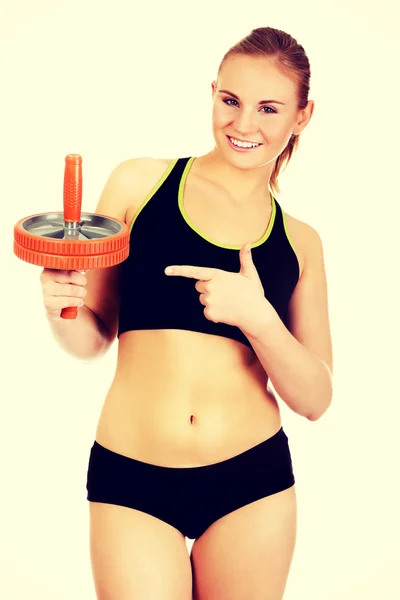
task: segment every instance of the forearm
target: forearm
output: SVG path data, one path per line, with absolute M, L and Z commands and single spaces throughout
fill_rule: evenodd
M 106 351 L 110 344 L 107 339 L 107 335 L 103 325 L 93 312 L 84 306 L 78 308 L 78 313 L 76 319 L 64 319 L 62 318 L 55 320 L 48 319 L 53 336 L 64 351 L 78 359 L 89 360 L 99 358 Z
M 260 319 L 260 324 L 256 334 L 243 331 L 250 342 L 264 369 L 268 375 L 275 389 L 284 402 L 295 412 L 311 420 L 316 420 L 326 411 L 332 401 L 333 387 L 332 375 L 327 365 L 293 336 L 285 326 L 275 311 L 268 306 Z

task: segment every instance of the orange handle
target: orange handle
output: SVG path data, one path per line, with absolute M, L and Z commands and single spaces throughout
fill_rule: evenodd
M 82 194 L 82 157 L 78 154 L 68 154 L 65 159 L 64 184 L 64 222 L 79 222 L 81 216 Z M 75 319 L 77 316 L 77 307 L 67 307 L 61 310 L 61 317 L 65 319 Z
M 81 215 L 82 193 L 82 159 L 80 155 L 76 154 L 68 154 L 65 159 L 64 186 L 64 222 L 79 222 Z
M 73 306 L 71 307 L 67 307 L 63 309 L 62 308 L 61 314 L 60 316 L 65 319 L 75 319 L 77 316 L 77 307 Z

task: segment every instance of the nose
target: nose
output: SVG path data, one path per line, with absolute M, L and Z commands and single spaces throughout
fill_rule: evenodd
M 242 135 L 245 136 L 249 134 L 257 131 L 257 125 L 254 119 L 253 112 L 249 111 L 241 110 L 237 116 L 234 122 L 234 126 L 237 132 Z

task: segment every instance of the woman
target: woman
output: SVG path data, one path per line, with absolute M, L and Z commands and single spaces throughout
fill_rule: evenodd
M 226 53 L 212 87 L 214 150 L 195 159 L 135 159 L 124 161 L 111 173 L 95 211 L 123 220 L 131 227 L 130 257 L 120 266 L 86 273 L 43 270 L 41 277 L 46 310 L 55 339 L 71 354 L 84 359 L 102 356 L 118 336 L 118 358 L 115 376 L 104 402 L 90 456 L 87 485 L 90 514 L 91 561 L 97 596 L 100 600 L 154 599 L 171 600 L 277 600 L 283 596 L 295 545 L 296 531 L 296 505 L 295 484 L 288 439 L 282 427 L 279 406 L 268 381 L 293 412 L 316 421 L 329 407 L 332 396 L 332 355 L 323 254 L 320 237 L 312 227 L 284 213 L 271 191 L 279 192 L 277 178 L 282 165 L 289 160 L 313 112 L 314 102 L 308 100 L 310 67 L 302 47 L 286 33 L 269 28 L 258 28 Z M 60 308 L 81 305 L 76 321 L 60 319 Z M 189 557 L 184 536 L 195 540 Z

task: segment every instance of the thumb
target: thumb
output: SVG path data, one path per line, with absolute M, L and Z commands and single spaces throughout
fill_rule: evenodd
M 240 272 L 241 274 L 251 278 L 255 278 L 259 279 L 258 273 L 253 261 L 251 249 L 251 244 L 246 244 L 241 247 L 240 252 Z

